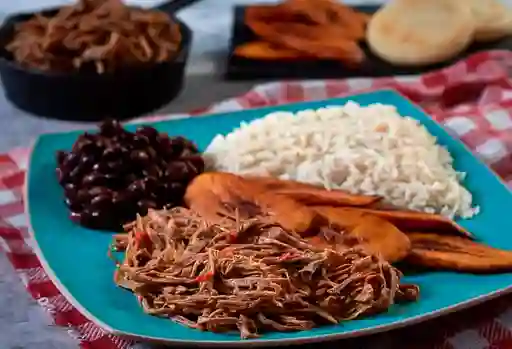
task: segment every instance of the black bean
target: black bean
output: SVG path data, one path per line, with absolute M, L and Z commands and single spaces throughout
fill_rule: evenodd
M 191 155 L 181 159 L 183 161 L 187 163 L 190 169 L 191 166 L 193 172 L 196 174 L 200 174 L 200 173 L 204 172 L 205 166 L 204 160 L 203 160 L 202 156 L 198 155 Z
M 149 176 L 145 178 L 144 177 L 143 182 L 145 187 L 147 191 L 151 193 L 157 191 L 158 189 L 158 181 L 155 177 L 151 176 Z
M 172 150 L 173 155 L 176 156 L 181 156 L 182 153 L 185 148 L 185 146 L 181 137 L 175 137 L 170 139 L 170 146 Z
M 71 198 L 75 198 L 77 194 L 78 188 L 75 184 L 71 183 L 68 183 L 64 185 L 64 195 L 67 197 Z
M 99 210 L 106 210 L 111 207 L 113 206 L 113 199 L 112 195 L 108 194 L 100 194 L 91 199 L 89 207 L 92 209 Z
M 72 199 L 73 198 L 66 197 L 64 201 L 65 203 L 71 211 L 78 211 L 82 209 L 82 207 L 83 207 L 81 203 L 77 201 Z
M 74 183 L 79 183 L 81 179 L 82 173 L 83 175 L 84 170 L 81 166 L 77 166 L 70 172 L 69 173 L 69 181 L 73 182 Z
M 146 151 L 142 150 L 133 150 L 130 154 L 130 159 L 138 163 L 143 165 L 147 165 L 150 161 L 150 157 Z
M 87 208 L 82 211 L 82 216 L 89 216 L 93 218 L 98 218 L 102 216 L 101 212 L 99 210 L 95 210 L 90 208 Z
M 83 171 L 84 171 L 88 170 L 92 168 L 96 162 L 96 160 L 94 156 L 92 155 L 83 155 L 80 159 L 80 163 L 79 165 Z
M 118 175 L 116 174 L 111 173 L 107 173 L 103 175 L 103 176 L 106 182 L 105 186 L 114 190 L 118 190 L 125 187 L 124 183 L 120 180 Z
M 144 149 L 151 145 L 149 140 L 146 136 L 138 134 L 135 135 L 133 135 L 132 138 L 131 142 L 136 149 Z
M 187 148 L 185 147 L 179 156 L 183 158 L 184 157 L 192 156 L 196 154 L 196 152 L 189 148 Z
M 183 184 L 176 182 L 172 182 L 174 183 L 169 183 L 166 192 L 166 196 L 167 200 L 172 201 L 176 200 L 174 199 L 176 198 L 180 198 L 184 195 L 185 191 L 185 188 Z
M 156 157 L 157 159 L 157 153 L 153 147 L 149 147 L 144 151 L 146 151 L 149 157 L 154 160 Z
M 120 179 L 125 183 L 125 187 L 129 186 L 132 183 L 138 179 L 138 177 L 133 173 L 128 173 L 123 175 L 125 177 Z
M 117 157 L 115 160 L 116 161 L 122 161 L 128 163 L 130 163 L 130 153 L 132 152 L 124 147 L 120 147 L 118 156 Z
M 90 140 L 92 141 L 84 142 L 79 150 L 81 152 L 85 154 L 92 155 L 97 155 L 101 152 L 101 148 L 98 148 L 95 141 L 94 140 Z
M 142 199 L 137 202 L 137 206 L 139 210 L 142 214 L 147 214 L 148 210 L 151 209 L 155 209 L 158 207 L 156 203 L 157 202 L 151 201 L 153 200 Z
M 81 212 L 80 219 L 80 224 L 95 229 L 101 228 L 101 227 L 105 226 L 109 219 L 109 217 L 104 214 L 102 215 L 101 211 L 97 210 L 92 210 L 88 208 L 86 208 Z
M 120 191 L 115 193 L 112 198 L 114 204 L 117 205 L 121 203 L 128 204 L 129 204 L 133 201 L 135 201 L 135 196 L 132 191 L 125 190 L 124 191 Z
M 75 200 L 80 203 L 83 204 L 84 204 L 88 203 L 93 196 L 93 195 L 90 194 L 90 190 L 85 188 L 78 190 L 76 195 L 74 199 Z
M 83 144 L 91 142 L 90 138 L 89 140 L 88 138 L 88 134 L 86 133 L 84 133 L 77 138 L 72 147 L 72 152 L 80 152 L 80 150 L 83 145 Z
M 111 137 L 117 134 L 124 132 L 124 130 L 120 124 L 119 121 L 112 119 L 106 119 L 100 126 L 100 135 L 108 137 Z
M 185 145 L 186 149 L 188 149 L 191 153 L 196 154 L 200 151 L 199 150 L 196 145 L 192 142 L 188 140 L 185 140 Z
M 127 151 L 125 150 L 119 146 L 110 146 L 112 147 L 108 147 L 103 151 L 102 156 L 102 160 L 105 161 L 113 161 L 121 159 L 123 156 L 123 152 Z
M 196 145 L 191 141 L 181 136 L 178 136 L 178 137 L 183 144 L 184 148 L 188 150 L 193 153 L 198 153 L 198 149 Z
M 62 166 L 67 157 L 68 153 L 64 151 L 58 151 L 56 155 L 57 161 L 58 166 Z
M 166 159 L 167 161 L 171 161 L 179 158 L 182 154 L 185 148 L 183 143 L 180 139 L 174 138 L 168 138 L 168 140 L 166 141 L 161 140 L 161 144 L 160 146 L 162 154 Z
M 121 172 L 125 169 L 126 165 L 122 160 L 117 160 L 115 161 L 111 161 L 105 164 L 105 167 L 106 173 L 111 174 L 119 173 Z
M 155 165 L 151 165 L 143 170 L 142 172 L 143 176 L 148 177 L 153 177 L 158 178 L 162 177 L 163 174 L 161 169 L 157 166 Z
M 166 134 L 160 133 L 157 138 L 156 140 L 155 147 L 161 154 L 162 155 L 174 156 L 171 140 Z
M 70 214 L 70 219 L 74 222 L 78 224 L 82 223 L 81 222 L 82 214 L 81 212 L 77 212 L 71 211 Z
M 69 152 L 66 157 L 64 161 L 63 160 L 62 168 L 67 171 L 71 171 L 79 162 L 80 160 L 79 155 L 76 154 L 72 152 Z
M 166 179 L 172 182 L 178 182 L 183 180 L 187 178 L 189 173 L 188 167 L 186 163 L 180 161 L 176 161 L 169 164 L 166 171 Z
M 102 161 L 97 163 L 92 167 L 92 171 L 97 172 L 103 173 L 107 173 L 108 172 L 110 168 L 109 169 L 108 163 Z
M 60 168 L 56 168 L 56 170 L 55 170 L 58 182 L 62 185 L 68 183 L 69 181 L 69 173 L 62 171 L 64 170 Z
M 94 140 L 95 147 L 97 148 L 98 152 L 102 153 L 105 149 L 107 146 L 107 139 L 99 137 L 98 138 Z
M 97 187 L 90 188 L 88 191 L 91 196 L 95 196 L 101 194 L 111 193 L 111 190 L 108 188 L 104 186 L 95 186 Z
M 146 137 L 151 141 L 155 140 L 158 136 L 158 131 L 154 128 L 150 126 L 139 126 L 136 131 L 137 134 L 142 135 Z
M 154 158 L 153 164 L 157 166 L 162 170 L 165 171 L 169 162 L 163 157 L 159 154 L 158 156 Z
M 175 183 L 170 183 L 169 188 L 171 190 L 175 193 L 179 195 L 179 194 L 183 194 L 185 190 L 185 186 L 184 185 L 180 183 L 174 182 Z
M 81 184 L 88 187 L 93 186 L 102 186 L 107 184 L 107 182 L 106 175 L 98 172 L 94 172 L 89 174 L 84 177 Z
M 92 155 L 96 155 L 97 153 L 98 148 L 96 145 L 95 139 L 90 137 L 85 137 L 81 136 L 75 143 L 72 148 L 73 153 L 79 153 Z
M 68 183 L 64 185 L 64 189 L 66 193 L 68 192 L 72 192 L 77 193 L 75 192 L 79 189 L 77 185 L 72 183 Z
M 137 180 L 132 183 L 131 183 L 127 189 L 130 192 L 137 196 L 144 195 L 146 188 L 145 189 L 145 184 L 143 180 Z
M 168 182 L 166 181 L 157 181 L 156 186 L 155 193 L 156 191 L 159 195 L 160 196 L 165 196 L 167 191 L 168 186 Z

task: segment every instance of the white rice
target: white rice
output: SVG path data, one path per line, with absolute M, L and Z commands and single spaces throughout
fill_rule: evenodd
M 446 148 L 436 144 L 436 139 L 417 121 L 409 117 L 401 117 L 393 106 L 378 104 L 362 107 L 352 101 L 343 106 L 331 106 L 314 110 L 304 110 L 296 113 L 286 112 L 275 112 L 248 123 L 242 123 L 239 128 L 225 136 L 219 135 L 214 138 L 205 153 L 207 158 L 217 170 L 241 174 L 265 175 L 301 181 L 326 187 L 346 190 L 350 192 L 382 196 L 387 202 L 400 207 L 448 216 L 470 217 L 478 212 L 478 208 L 472 208 L 472 194 L 460 184 L 465 174 L 455 171 L 452 166 L 453 160 Z

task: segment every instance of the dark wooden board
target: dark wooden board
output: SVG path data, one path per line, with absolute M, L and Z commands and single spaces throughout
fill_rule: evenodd
M 272 61 L 254 60 L 238 57 L 233 54 L 234 48 L 257 38 L 244 23 L 244 15 L 246 6 L 236 6 L 231 40 L 229 48 L 225 77 L 228 80 L 293 79 L 335 78 L 360 77 L 380 77 L 384 76 L 417 74 L 447 66 L 475 52 L 485 50 L 512 50 L 512 36 L 493 43 L 474 44 L 454 59 L 439 64 L 422 67 L 400 67 L 389 64 L 371 53 L 364 44 L 363 49 L 367 56 L 365 62 L 357 68 L 348 67 L 337 61 L 323 60 L 304 60 Z M 357 10 L 368 13 L 374 13 L 379 6 L 354 6 Z

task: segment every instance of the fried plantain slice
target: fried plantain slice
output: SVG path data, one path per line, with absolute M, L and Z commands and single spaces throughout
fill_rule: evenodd
M 249 42 L 236 47 L 235 46 L 234 53 L 236 56 L 243 57 L 248 59 L 261 60 L 284 60 L 289 59 L 308 58 L 309 56 L 295 50 L 283 47 L 276 45 L 263 41 L 252 41 L 254 42 Z
M 308 206 L 327 220 L 331 226 L 335 226 L 343 230 L 350 230 L 362 222 L 366 213 L 362 212 L 361 210 L 355 209 L 348 209 L 337 207 L 321 205 L 322 206 Z
M 184 200 L 188 207 L 212 221 L 217 221 L 226 216 L 233 216 L 236 209 L 241 217 L 248 218 L 259 215 L 271 215 L 273 219 L 284 228 L 301 234 L 305 234 L 314 228 L 319 226 L 321 217 L 313 210 L 285 196 L 275 194 L 237 175 L 219 172 L 208 172 L 197 176 L 187 187 Z
M 364 25 L 366 26 L 370 20 L 372 16 L 370 14 L 362 12 L 356 12 L 356 14 L 355 14 Z
M 333 60 L 338 60 L 348 65 L 354 65 L 363 61 L 365 57 L 364 53 L 357 43 L 365 37 L 366 25 L 369 17 L 362 14 L 349 7 L 332 0 L 289 0 L 277 5 L 261 5 L 251 6 L 246 10 L 244 18 L 245 23 L 260 40 L 292 50 L 300 52 L 304 56 Z
M 367 22 L 366 17 L 360 16 L 359 12 L 337 1 L 329 0 L 288 0 L 281 5 L 289 9 L 289 11 L 309 20 L 313 24 L 319 27 L 333 27 L 342 28 L 346 36 L 350 37 L 356 40 L 364 39 L 365 31 L 365 26 Z
M 444 235 L 449 234 L 462 236 L 468 238 L 473 238 L 472 234 L 452 220 L 444 216 L 414 211 L 390 210 L 365 208 L 339 207 L 328 207 L 310 206 L 317 212 L 323 211 L 324 214 L 336 215 L 340 216 L 339 220 L 347 220 L 355 216 L 367 213 L 375 215 L 392 223 L 399 229 L 405 233 L 419 231 L 433 231 Z
M 405 261 L 411 264 L 438 269 L 444 269 L 468 272 L 491 272 L 512 271 L 512 251 L 503 250 L 484 245 L 467 239 L 455 236 L 444 236 L 433 233 L 412 233 L 408 235 L 412 245 L 410 254 L 406 257 Z
M 328 190 L 320 188 L 316 188 L 314 189 L 304 189 L 300 190 L 286 189 L 275 190 L 274 193 L 285 196 L 307 205 L 317 205 L 359 207 L 366 207 L 378 202 L 382 198 L 374 196 L 369 196 L 355 195 L 339 190 Z
M 328 190 L 317 186 L 290 180 L 282 180 L 277 178 L 269 177 L 247 176 L 246 178 L 256 183 L 277 194 L 285 195 L 293 199 L 306 205 L 346 206 L 369 206 L 374 204 L 381 200 L 382 197 L 353 194 L 340 190 Z
M 346 212 L 344 216 L 339 215 L 336 209 L 330 210 L 324 207 L 316 211 L 325 218 L 331 226 L 343 230 L 339 239 L 327 238 L 323 239 L 317 235 L 310 243 L 322 244 L 322 242 L 330 246 L 335 249 L 339 247 L 344 248 L 358 246 L 373 254 L 379 255 L 384 259 L 390 262 L 395 262 L 401 260 L 407 256 L 410 250 L 411 246 L 408 236 L 391 223 L 372 214 L 352 212 Z
M 427 213 L 414 211 L 390 210 L 380 210 L 366 209 L 361 209 L 365 212 L 374 214 L 389 221 L 394 224 L 400 229 L 405 232 L 414 231 L 434 231 L 440 234 L 452 234 L 461 236 L 472 239 L 475 237 L 464 228 L 449 218 L 441 215 Z
M 384 259 L 390 262 L 395 262 L 401 260 L 407 256 L 411 248 L 411 243 L 408 237 L 395 226 L 391 223 L 374 215 L 368 214 L 362 216 L 362 221 L 357 225 L 353 229 L 349 230 L 349 234 L 361 240 L 361 246 L 370 253 L 379 255 Z
M 249 175 L 244 175 L 245 179 L 253 181 L 261 185 L 270 190 L 289 189 L 293 190 L 298 189 L 318 189 L 319 187 L 315 185 L 310 184 L 296 181 L 292 180 L 287 180 L 281 179 L 274 177 L 261 176 Z
M 365 57 L 363 52 L 356 41 L 342 28 L 332 27 L 316 27 L 301 23 L 273 22 L 275 23 L 253 21 L 246 24 L 257 36 L 266 41 L 305 53 L 313 57 L 326 59 L 337 60 L 347 63 L 359 63 L 363 61 Z
M 244 21 L 246 24 L 258 21 L 259 22 L 293 22 L 299 19 L 295 13 L 289 10 L 289 8 L 283 4 L 279 4 L 275 5 L 252 5 L 245 8 L 244 15 Z
M 229 195 L 226 194 L 222 197 L 216 194 L 211 188 L 212 183 L 211 183 L 210 178 L 198 176 L 187 186 L 184 198 L 184 202 L 186 206 L 200 214 L 203 218 L 213 224 L 221 222 L 226 217 L 230 217 L 233 213 L 230 207 L 226 206 L 225 201 L 229 199 Z M 243 207 L 240 211 L 242 216 L 253 206 Z

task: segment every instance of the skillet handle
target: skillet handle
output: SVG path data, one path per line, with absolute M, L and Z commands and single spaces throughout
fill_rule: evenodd
M 166 1 L 159 5 L 155 7 L 155 9 L 170 14 L 174 14 L 174 13 L 199 1 L 201 0 L 168 0 L 170 1 Z

